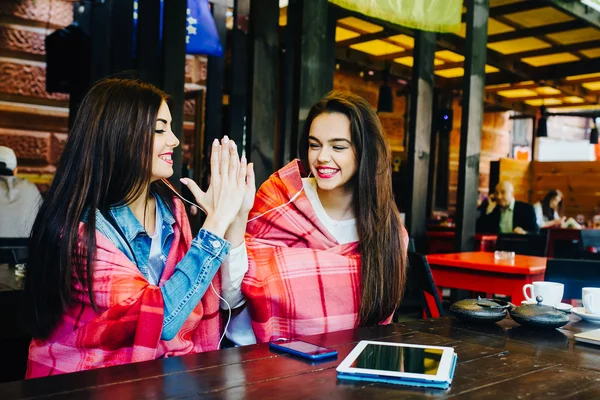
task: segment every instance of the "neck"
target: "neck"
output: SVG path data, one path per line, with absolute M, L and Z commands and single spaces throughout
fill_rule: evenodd
M 142 194 L 128 204 L 128 206 L 149 235 L 154 235 L 156 212 L 156 204 L 154 198 L 150 193 L 149 186 L 142 193 Z
M 348 220 L 354 218 L 353 199 L 353 191 L 345 188 L 339 188 L 332 190 L 321 190 L 317 185 L 317 194 L 322 205 L 328 216 L 334 220 Z

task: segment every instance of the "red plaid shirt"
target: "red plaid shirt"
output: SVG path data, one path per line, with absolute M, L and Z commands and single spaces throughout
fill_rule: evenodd
M 252 320 L 252 326 L 258 343 L 281 337 L 291 338 L 299 336 L 317 334 L 352 328 L 356 326 L 360 300 L 361 277 L 360 258 L 357 242 L 340 245 L 318 219 L 310 202 L 304 192 L 289 204 L 279 207 L 287 202 L 303 188 L 299 161 L 295 160 L 274 174 L 262 186 L 257 194 L 253 210 L 250 214 L 250 219 L 267 212 L 266 214 L 248 224 L 246 240 L 249 260 L 249 269 L 242 283 L 242 291 L 247 300 Z M 407 241 L 406 231 L 402 230 L 403 238 Z M 381 323 L 389 323 L 391 317 Z
M 96 232 L 97 250 L 94 262 L 93 284 L 94 298 L 99 309 L 96 313 L 92 308 L 88 296 L 74 274 L 72 278 L 74 301 L 50 336 L 45 339 L 33 339 L 30 346 L 26 378 L 32 378 L 155 359 L 165 357 L 216 350 L 219 339 L 220 326 L 218 298 L 211 290 L 207 291 L 181 328 L 175 338 L 169 341 L 160 340 L 163 322 L 164 306 L 160 288 L 149 284 L 137 267 L 102 234 Z M 189 223 L 182 204 L 176 199 L 174 210 L 175 218 L 180 229 L 175 229 L 173 240 L 161 281 L 167 280 L 173 273 L 176 266 L 190 248 L 191 238 Z M 220 273 L 213 280 L 214 288 L 220 288 Z M 79 229 L 83 236 L 83 223 Z

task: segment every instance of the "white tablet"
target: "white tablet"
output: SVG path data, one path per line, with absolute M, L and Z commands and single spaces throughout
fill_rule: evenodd
M 447 347 L 371 341 L 361 341 L 342 362 L 337 368 L 337 373 L 360 376 L 368 376 L 383 379 L 402 379 L 418 381 L 441 382 L 450 382 L 453 368 L 455 355 L 453 348 Z

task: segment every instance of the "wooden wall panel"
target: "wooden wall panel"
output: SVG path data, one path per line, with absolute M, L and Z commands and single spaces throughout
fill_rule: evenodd
M 588 219 L 597 214 L 600 210 L 600 161 L 594 162 L 533 162 L 533 185 L 532 202 L 536 202 L 542 199 L 549 190 L 556 189 L 562 191 L 564 195 L 563 214 L 573 218 L 578 214 L 582 214 Z

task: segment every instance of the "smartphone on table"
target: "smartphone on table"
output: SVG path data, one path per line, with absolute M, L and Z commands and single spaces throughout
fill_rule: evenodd
M 274 340 L 269 343 L 270 348 L 273 349 L 310 360 L 319 360 L 336 357 L 338 354 L 337 350 L 330 349 L 299 340 L 291 339 L 281 339 Z

